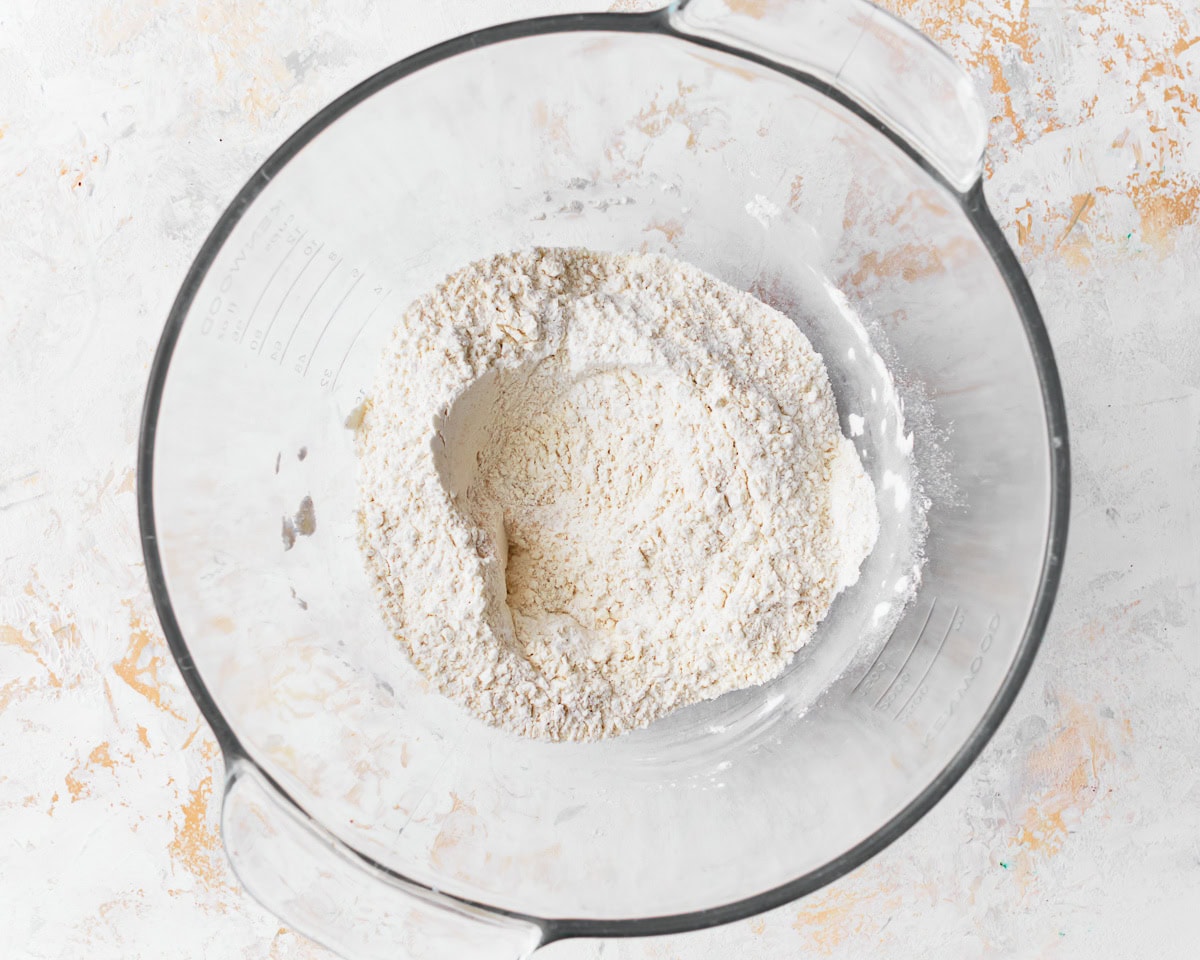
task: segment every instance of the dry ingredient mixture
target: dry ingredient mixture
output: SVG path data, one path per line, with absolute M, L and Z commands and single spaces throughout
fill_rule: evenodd
M 879 531 L 873 488 L 851 443 L 842 437 L 824 362 L 791 320 L 752 297 L 686 264 L 658 256 L 614 255 L 579 249 L 536 249 L 472 263 L 410 306 L 400 319 L 358 433 L 361 496 L 360 541 L 387 623 L 434 686 L 487 722 L 534 738 L 588 740 L 639 728 L 681 706 L 775 678 L 810 637 L 838 592 L 853 582 Z

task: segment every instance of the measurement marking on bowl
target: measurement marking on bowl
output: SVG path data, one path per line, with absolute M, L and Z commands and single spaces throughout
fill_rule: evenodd
M 905 671 L 912 657 L 921 643 L 936 607 L 936 598 L 935 598 L 911 648 L 893 677 L 881 695 L 876 700 L 875 705 L 877 709 L 891 691 Z
M 349 297 L 365 275 L 356 268 L 352 273 L 358 274 L 349 288 L 332 311 L 318 335 L 311 349 L 303 370 L 303 376 L 307 376 L 308 370 L 313 358 L 325 334 Z
M 316 298 L 327 282 L 344 260 L 332 253 L 331 255 L 337 258 L 324 278 L 320 281 L 302 310 L 285 344 L 278 360 L 278 364 L 282 367 L 283 361 L 295 335 Z
M 889 650 L 894 633 L 884 644 L 866 671 L 852 689 L 851 694 L 856 693 L 870 678 L 873 687 L 877 679 L 876 668 Z M 936 606 L 937 598 L 933 598 L 924 623 L 921 629 L 922 633 L 929 621 Z
M 261 355 L 270 332 L 281 311 L 297 284 L 325 244 L 322 240 L 316 247 L 287 289 L 275 311 L 270 322 L 262 335 L 262 339 L 258 346 L 257 353 Z
M 345 363 L 359 336 L 383 303 L 393 291 L 389 288 L 382 296 L 376 305 L 372 309 L 358 329 L 351 340 L 344 354 L 331 383 L 330 389 L 335 388 Z
M 968 665 L 965 673 L 946 707 L 928 728 L 922 742 L 922 746 L 929 746 L 937 735 L 944 729 L 966 695 L 983 666 L 984 659 L 993 644 L 1001 623 L 1000 615 L 996 613 L 991 616 L 979 641 L 976 655 Z
M 915 700 L 918 705 L 923 699 L 928 690 L 924 685 L 934 665 L 940 656 L 951 633 L 962 626 L 964 620 L 960 615 L 960 608 L 956 605 L 952 614 L 946 630 L 934 653 L 910 695 L 901 706 L 893 717 L 898 720 Z
M 889 640 L 884 642 L 880 650 L 866 671 L 852 689 L 851 694 L 856 693 L 873 674 L 876 667 L 888 649 Z
M 350 355 L 379 308 L 394 290 L 376 281 L 363 285 L 367 271 L 344 254 L 329 249 L 330 243 L 296 223 L 296 215 L 277 203 L 264 215 L 252 235 L 237 250 L 212 300 L 199 332 L 205 336 L 217 330 L 216 341 L 224 340 L 229 329 L 228 344 L 248 347 L 250 352 L 283 368 L 287 359 L 294 374 L 306 380 L 316 358 L 317 378 L 320 390 L 333 391 L 339 384 Z M 266 274 L 265 282 L 251 285 L 253 277 L 243 272 L 245 262 Z M 368 300 L 375 300 L 347 343 L 343 334 L 368 307 Z M 286 337 L 270 338 L 280 321 L 286 325 L 289 317 L 294 319 Z M 319 259 L 328 266 L 321 278 L 309 277 L 320 268 L 310 270 Z M 265 326 L 255 326 L 263 312 L 271 313 Z M 299 248 L 305 259 L 298 265 L 294 254 Z M 248 313 L 241 308 L 241 302 L 251 303 Z M 335 364 L 332 359 L 339 349 L 343 351 Z M 264 352 L 269 341 L 272 350 Z
M 246 320 L 245 325 L 238 340 L 239 345 L 243 342 L 246 334 L 250 328 L 255 314 L 270 287 L 294 250 L 299 246 L 307 232 L 302 230 L 297 238 L 287 250 L 261 290 Z

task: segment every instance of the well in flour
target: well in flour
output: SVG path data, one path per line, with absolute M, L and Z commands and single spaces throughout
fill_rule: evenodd
M 811 635 L 837 593 L 853 582 L 879 531 L 874 490 L 851 443 L 842 436 L 824 363 L 792 321 L 759 301 L 684 263 L 657 256 L 603 254 L 580 249 L 539 249 L 473 262 L 410 306 L 400 319 L 357 434 L 361 489 L 360 542 L 388 625 L 435 687 L 489 723 L 535 738 L 588 740 L 639 728 L 679 707 L 776 677 Z

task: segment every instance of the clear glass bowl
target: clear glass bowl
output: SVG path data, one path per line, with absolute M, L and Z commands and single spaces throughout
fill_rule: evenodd
M 351 957 L 519 957 L 558 937 L 651 934 L 727 922 L 802 896 L 861 863 L 905 831 L 951 787 L 995 729 L 1025 676 L 1049 614 L 1065 541 L 1069 487 L 1065 411 L 1048 340 L 1028 285 L 985 205 L 979 179 L 986 126 L 966 78 L 921 36 L 865 2 L 742 3 L 696 0 L 648 15 L 570 15 L 510 24 L 453 40 L 387 68 L 331 104 L 284 144 L 236 197 L 204 245 L 175 303 L 152 368 L 141 438 L 139 504 L 147 570 L 162 624 L 188 685 L 220 741 L 227 766 L 223 840 L 245 887 L 293 927 Z M 354 541 L 356 491 L 351 422 L 399 310 L 449 271 L 481 256 L 538 244 L 668 252 L 757 295 L 792 316 L 826 358 L 846 431 L 854 437 L 877 487 L 884 530 L 858 584 L 840 597 L 815 637 L 778 681 L 690 708 L 634 734 L 590 745 L 529 742 L 488 728 L 432 692 L 385 629 Z

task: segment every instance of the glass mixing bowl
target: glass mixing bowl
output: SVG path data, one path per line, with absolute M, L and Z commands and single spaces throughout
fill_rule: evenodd
M 903 833 L 952 786 L 995 730 L 1025 676 L 1048 618 L 1064 548 L 1068 497 L 1067 422 L 1050 346 L 1029 286 L 985 205 L 980 181 L 986 124 L 966 78 L 924 38 L 866 2 L 692 0 L 655 13 L 558 16 L 495 27 L 429 49 L 380 72 L 326 108 L 276 151 L 225 211 L 189 272 L 169 318 L 149 379 L 139 458 L 139 509 L 148 576 L 170 648 L 225 753 L 224 844 L 245 887 L 291 926 L 351 957 L 516 958 L 555 938 L 661 933 L 726 922 L 801 897 L 859 864 Z M 351 427 L 399 310 L 451 270 L 485 255 L 538 244 L 667 252 L 757 295 L 791 316 L 825 356 L 843 420 L 876 484 L 884 531 L 857 584 L 840 597 L 815 637 L 777 681 L 686 709 L 639 732 L 596 744 L 536 743 L 488 728 L 430 690 L 384 627 L 355 543 L 356 470 Z

